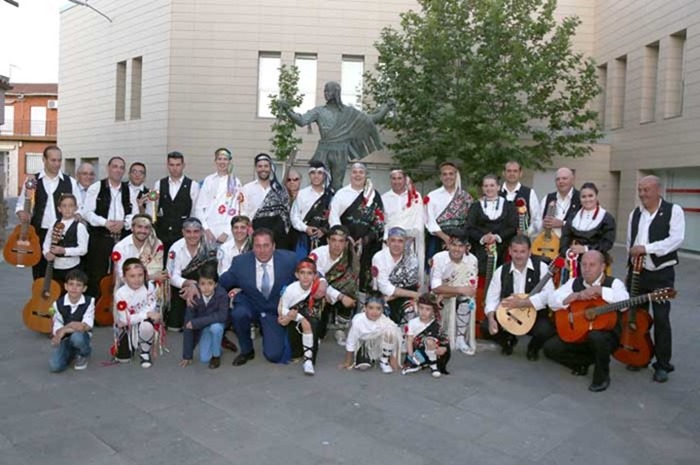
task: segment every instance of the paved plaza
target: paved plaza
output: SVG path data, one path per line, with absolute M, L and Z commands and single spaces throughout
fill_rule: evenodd
M 594 394 L 586 390 L 591 378 L 574 377 L 565 369 L 545 359 L 533 363 L 525 360 L 525 341 L 521 341 L 512 357 L 504 357 L 495 351 L 482 351 L 472 358 L 456 353 L 449 367 L 451 375 L 435 380 L 426 372 L 406 376 L 338 371 L 343 349 L 327 341 L 321 345 L 316 377 L 305 377 L 299 365 L 280 366 L 265 362 L 258 346 L 256 359 L 242 367 L 232 367 L 233 353 L 225 352 L 220 370 L 210 370 L 198 363 L 186 369 L 179 368 L 181 336 L 168 334 L 171 352 L 156 360 L 152 369 L 144 370 L 137 364 L 107 366 L 111 329 L 98 327 L 94 332 L 93 353 L 88 370 L 49 374 L 48 367 L 50 344 L 47 337 L 27 331 L 21 322 L 21 309 L 28 298 L 31 272 L 0 264 L 0 300 L 4 303 L 0 342 L 0 465 L 82 465 L 365 464 L 371 465 L 486 464 L 700 464 L 700 292 L 697 285 L 700 260 L 685 258 L 677 269 L 678 296 L 673 311 L 675 372 L 664 386 L 651 381 L 652 371 L 629 372 L 613 361 L 611 386 L 606 392 Z M 623 259 L 619 247 L 616 251 L 618 277 Z

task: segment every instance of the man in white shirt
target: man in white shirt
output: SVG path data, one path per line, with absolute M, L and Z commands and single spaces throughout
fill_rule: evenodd
M 144 213 L 145 211 L 145 204 L 148 199 L 146 195 L 149 191 L 145 184 L 147 171 L 145 164 L 139 162 L 135 162 L 130 165 L 128 174 L 129 180 L 128 184 L 129 188 L 133 214 Z
M 95 169 L 91 163 L 83 162 L 79 167 L 76 173 L 76 177 L 79 190 L 79 194 L 78 199 L 81 206 L 85 203 L 85 199 L 87 192 L 88 188 L 95 182 Z
M 605 391 L 610 385 L 609 363 L 611 354 L 619 347 L 619 323 L 616 328 L 610 331 L 589 331 L 584 341 L 576 343 L 565 342 L 557 335 L 546 341 L 543 348 L 545 356 L 571 369 L 575 376 L 587 376 L 589 365 L 594 364 L 594 371 L 592 383 L 588 389 L 593 392 Z M 601 298 L 608 303 L 620 302 L 628 299 L 629 295 L 622 281 L 605 275 L 606 262 L 604 257 L 599 251 L 591 250 L 584 254 L 581 261 L 581 276 L 571 279 L 550 295 L 549 306 L 555 311 L 563 311 L 571 302 L 591 300 Z
M 291 207 L 290 217 L 292 226 L 298 233 L 298 240 L 296 244 L 297 259 L 305 258 L 311 250 L 326 244 L 325 236 L 329 228 L 328 218 L 330 213 L 330 203 L 333 196 L 329 181 L 329 175 L 324 165 L 320 162 L 312 161 L 309 167 L 309 173 L 310 185 L 299 191 Z
M 15 211 L 21 223 L 31 223 L 39 237 L 38 249 L 41 249 L 48 231 L 54 226 L 59 215 L 58 210 L 61 194 L 72 194 L 80 198 L 79 189 L 75 180 L 61 171 L 62 155 L 61 149 L 56 145 L 46 146 L 43 152 L 43 169 L 30 177 L 35 181 L 33 210 L 30 200 L 27 195 L 27 182 L 22 189 L 16 205 Z M 44 276 L 47 264 L 46 260 L 42 255 L 38 264 L 32 268 L 33 280 Z
M 161 241 L 156 237 L 150 217 L 144 214 L 137 214 L 132 217 L 131 221 L 132 227 L 131 226 L 132 233 L 117 243 L 114 247 L 112 255 L 118 283 L 123 283 L 123 273 L 122 266 L 125 261 L 130 258 L 137 258 L 143 263 L 147 270 L 148 274 L 148 280 L 160 282 L 168 277 L 168 273 L 163 271 L 164 265 L 163 246 Z
M 499 195 L 503 197 L 507 200 L 516 204 L 516 208 L 519 216 L 525 224 L 527 230 L 518 232 L 530 236 L 535 234 L 540 230 L 542 219 L 540 206 L 537 195 L 534 189 L 530 187 L 522 185 L 520 181 L 522 177 L 522 168 L 519 162 L 515 161 L 510 161 L 505 164 L 504 173 L 505 181 L 501 188 Z
M 674 287 L 675 277 L 674 267 L 678 262 L 678 250 L 683 243 L 685 230 L 685 221 L 683 209 L 678 205 L 668 202 L 661 197 L 661 186 L 659 178 L 655 176 L 645 176 L 638 182 L 638 193 L 641 203 L 629 216 L 627 245 L 632 263 L 638 257 L 644 257 L 642 270 L 639 276 L 639 293 L 643 294 L 661 288 Z M 652 303 L 654 322 L 654 352 L 656 360 L 654 364 L 654 381 L 662 383 L 668 381 L 668 374 L 674 370 L 671 360 L 672 350 L 672 337 L 670 319 L 671 306 L 669 301 L 656 302 Z
M 561 237 L 561 229 L 566 222 L 570 221 L 581 207 L 579 191 L 574 186 L 575 179 L 573 171 L 565 167 L 557 169 L 555 183 L 557 191 L 550 193 L 542 198 L 540 205 L 540 212 L 542 220 L 542 227 L 546 228 L 550 228 L 556 233 L 558 237 Z M 549 215 L 550 204 L 555 215 Z
M 550 292 L 555 291 L 551 278 L 541 291 L 534 295 L 529 295 L 543 278 L 549 278 L 547 265 L 538 258 L 530 256 L 530 239 L 522 234 L 513 238 L 509 247 L 511 262 L 497 268 L 487 291 L 485 306 L 485 312 L 487 319 L 482 322 L 481 334 L 489 336 L 500 344 L 504 355 L 511 355 L 518 340 L 516 336 L 505 331 L 496 319 L 496 310 L 501 305 L 512 309 L 532 307 L 537 313 L 537 317 L 533 327 L 528 334 L 532 336 L 527 349 L 527 359 L 533 361 L 538 359 L 540 349 L 547 340 L 556 334 L 556 329 L 548 316 L 546 309 Z M 525 293 L 525 297 L 517 296 Z

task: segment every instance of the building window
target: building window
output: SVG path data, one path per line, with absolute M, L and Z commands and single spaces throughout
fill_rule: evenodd
M 142 84 L 142 73 L 143 57 L 132 58 L 131 79 L 131 96 L 130 119 L 141 119 L 141 106 Z
M 43 157 L 42 153 L 27 152 L 25 155 L 25 174 L 33 174 L 37 173 L 42 170 L 44 166 L 43 161 Z
M 664 116 L 666 118 L 681 116 L 683 109 L 685 66 L 685 57 L 686 31 L 684 30 L 670 36 L 668 51 L 666 62 L 666 72 Z
M 315 54 L 297 54 L 295 57 L 295 65 L 299 71 L 299 83 L 298 85 L 300 93 L 304 95 L 302 103 L 295 110 L 296 112 L 303 113 L 315 107 L 316 105 L 316 90 L 317 68 L 317 58 Z
M 30 112 L 31 116 L 30 125 L 30 136 L 45 136 L 46 132 L 47 110 L 45 106 L 38 107 L 32 106 Z
M 14 135 L 14 107 L 7 104 L 4 108 L 4 124 L 0 126 L 0 135 Z
M 272 118 L 273 116 L 270 109 L 271 95 L 276 95 L 279 91 L 279 78 L 281 62 L 281 57 L 280 53 L 266 52 L 259 53 L 258 74 L 258 101 L 257 116 L 263 118 Z
M 610 115 L 611 123 L 610 129 L 618 129 L 623 127 L 624 119 L 625 101 L 627 66 L 627 57 L 625 56 L 615 59 L 612 79 L 611 94 L 611 113 Z
M 341 81 L 341 88 L 342 94 L 341 98 L 344 104 L 353 106 L 358 109 L 362 109 L 363 88 L 364 56 L 354 56 L 344 55 L 342 58 Z
M 659 42 L 645 46 L 642 80 L 641 113 L 640 123 L 643 123 L 655 121 L 658 70 L 659 54 Z
M 126 95 L 126 61 L 117 62 L 116 75 L 116 92 L 115 121 L 125 121 Z
M 598 80 L 598 84 L 600 88 L 600 93 L 598 96 L 598 116 L 599 124 L 601 128 L 605 128 L 606 122 L 605 118 L 606 114 L 607 92 L 608 70 L 607 63 L 598 67 L 597 72 Z

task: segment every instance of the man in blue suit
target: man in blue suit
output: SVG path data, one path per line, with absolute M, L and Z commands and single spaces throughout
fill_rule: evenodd
M 277 323 L 279 301 L 282 290 L 295 280 L 296 257 L 294 252 L 283 250 L 276 250 L 272 231 L 262 227 L 252 234 L 253 251 L 239 255 L 234 258 L 228 271 L 222 274 L 219 279 L 219 285 L 228 291 L 234 288 L 238 288 L 230 314 L 235 332 L 239 341 L 240 353 L 233 362 L 234 367 L 242 365 L 255 356 L 251 335 L 251 324 L 254 320 L 260 324 L 263 338 L 263 353 L 266 359 L 275 363 L 286 363 L 291 358 L 286 329 Z

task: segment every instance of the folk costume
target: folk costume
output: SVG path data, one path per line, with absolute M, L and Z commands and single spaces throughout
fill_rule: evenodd
M 499 191 L 499 195 L 515 205 L 519 220 L 519 225 L 521 214 L 526 229 L 521 233 L 528 236 L 533 236 L 539 232 L 541 228 L 542 220 L 540 204 L 535 190 L 531 187 L 525 186 L 518 182 L 513 191 L 509 190 L 505 182 Z
M 592 210 L 579 209 L 567 223 L 563 225 L 559 253 L 569 261 L 569 272 L 563 274 L 562 282 L 566 280 L 566 276 L 575 277 L 580 274 L 580 255 L 574 253 L 570 246 L 574 244 L 586 246 L 586 250 L 598 250 L 605 256 L 609 258 L 609 253 L 614 245 L 616 234 L 616 222 L 614 217 L 602 207 L 599 206 Z
M 494 199 L 483 198 L 472 205 L 467 216 L 466 227 L 472 252 L 476 256 L 479 266 L 479 274 L 482 278 L 486 274 L 487 256 L 487 251 L 481 237 L 489 233 L 497 235 L 496 252 L 497 256 L 496 266 L 502 265 L 505 259 L 506 252 L 509 242 L 517 234 L 517 216 L 514 205 L 499 196 Z
M 307 371 L 305 366 L 305 370 L 309 374 L 313 374 L 313 364 L 315 364 L 318 350 L 318 337 L 317 330 L 324 307 L 325 298 L 315 299 L 314 294 L 319 286 L 319 280 L 317 277 L 308 289 L 303 289 L 299 281 L 295 281 L 285 288 L 280 299 L 279 308 L 279 316 L 286 316 L 292 309 L 298 312 L 295 321 L 287 326 L 288 336 L 291 342 L 301 334 L 301 342 L 302 350 L 301 354 L 294 353 L 294 348 L 296 344 L 292 343 L 292 357 L 303 355 L 305 365 L 311 362 L 311 370 Z M 301 321 L 304 319 L 308 321 L 311 327 L 311 333 L 302 332 Z M 307 263 L 301 262 L 297 268 L 310 265 Z
M 420 317 L 417 316 L 408 322 L 406 330 L 406 337 L 412 336 L 412 357 L 407 354 L 402 374 L 406 374 L 418 371 L 424 368 L 429 368 L 435 377 L 439 377 L 440 374 L 448 374 L 446 367 L 450 357 L 450 347 L 448 338 L 442 328 L 438 317 L 434 318 L 427 322 L 421 321 Z M 437 355 L 435 350 L 428 349 L 426 342 L 429 339 L 434 340 L 437 346 L 446 348 L 447 350 L 445 354 L 441 356 Z
M 365 369 L 370 367 L 377 362 L 385 373 L 392 373 L 389 361 L 392 355 L 398 356 L 400 352 L 401 332 L 397 325 L 386 316 L 382 314 L 377 320 L 370 320 L 364 311 L 353 317 L 351 326 L 347 336 L 346 345 L 346 351 L 354 353 L 354 368 Z M 383 298 L 376 301 L 384 305 Z M 368 301 L 372 300 L 371 296 Z
M 233 171 L 233 164 L 229 163 L 229 173 L 222 175 L 215 173 L 208 176 L 204 179 L 198 195 L 195 210 L 195 215 L 201 222 L 205 231 L 210 230 L 216 239 L 223 234 L 227 235 L 227 240 L 231 240 L 231 230 L 230 221 L 235 216 L 240 215 L 245 203 L 245 199 L 242 190 L 243 186 Z M 231 159 L 231 154 L 227 152 L 229 159 Z
M 562 197 L 558 191 L 550 193 L 541 199 L 540 206 L 542 220 L 546 217 L 550 204 L 554 205 L 555 218 L 564 222 L 565 223 L 569 222 L 581 207 L 580 197 L 580 193 L 577 189 L 573 188 L 566 194 L 568 195 Z M 560 238 L 562 234 L 562 228 L 553 228 L 552 231 L 556 233 Z
M 164 248 L 164 254 L 167 255 L 173 243 L 182 238 L 182 224 L 188 218 L 196 215 L 196 208 L 200 187 L 198 183 L 184 175 L 177 180 L 169 176 L 161 179 L 152 187 L 158 194 L 157 202 L 151 202 L 146 206 L 152 216 L 154 205 L 156 209 L 155 216 L 156 220 L 154 225 L 158 238 L 162 241 Z
M 291 224 L 297 233 L 296 252 L 298 261 L 307 256 L 312 250 L 328 243 L 325 234 L 329 229 L 330 204 L 334 193 L 330 186 L 330 175 L 322 164 L 316 163 L 310 166 L 309 173 L 320 171 L 324 173 L 325 179 L 325 185 L 323 191 L 319 192 L 310 186 L 300 190 L 292 205 L 290 214 Z M 308 227 L 318 228 L 324 232 L 324 237 L 318 238 L 311 238 L 305 233 Z
M 149 368 L 152 363 L 152 349 L 161 350 L 160 342 L 162 337 L 162 325 L 151 320 L 147 313 L 157 311 L 157 298 L 155 286 L 148 281 L 146 284 L 137 289 L 133 289 L 126 285 L 121 286 L 116 292 L 114 297 L 115 303 L 114 319 L 115 343 L 111 350 L 117 361 L 124 363 L 130 361 L 134 353 L 138 353 L 142 367 Z M 119 328 L 116 323 L 121 323 L 125 327 Z
M 463 231 L 466 226 L 466 219 L 473 200 L 470 194 L 461 188 L 461 174 L 457 170 L 457 181 L 453 192 L 448 192 L 443 186 L 431 192 L 422 199 L 425 206 L 425 224 L 430 235 L 428 239 L 426 254 L 426 259 L 429 259 L 444 249 L 445 245 L 442 240 L 436 236 L 437 232 L 441 231 L 448 235 Z

